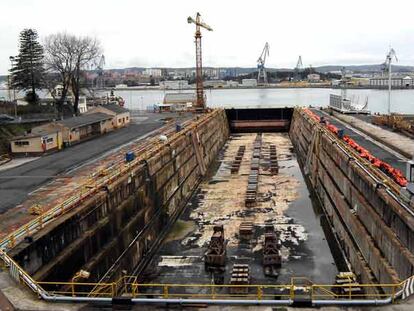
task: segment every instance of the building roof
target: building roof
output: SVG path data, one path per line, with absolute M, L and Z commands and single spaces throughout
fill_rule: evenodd
M 12 141 L 26 139 L 40 137 L 56 133 L 57 131 L 53 129 L 43 129 L 41 130 L 40 130 L 35 133 L 28 133 L 24 135 L 22 135 L 16 136 L 9 140 Z
M 119 114 L 129 112 L 129 110 L 115 103 L 112 103 L 104 105 L 101 106 L 117 114 Z
M 195 102 L 196 100 L 196 94 L 194 93 L 167 93 L 166 95 L 165 93 L 164 101 L 165 103 L 172 102 Z
M 57 123 L 69 128 L 75 128 L 107 120 L 112 119 L 113 116 L 104 113 L 98 112 L 96 113 L 92 113 L 66 119 L 65 120 L 57 121 Z

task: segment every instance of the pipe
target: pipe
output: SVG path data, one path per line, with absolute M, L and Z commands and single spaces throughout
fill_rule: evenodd
M 389 304 L 393 301 L 391 297 L 384 299 L 378 299 L 360 300 L 362 299 L 350 300 L 312 300 L 312 304 L 315 305 L 321 306 L 322 305 L 384 305 Z
M 199 304 L 222 305 L 289 305 L 294 304 L 292 300 L 237 300 L 216 299 L 184 299 L 180 298 L 176 299 L 160 298 L 134 298 L 129 301 L 134 304 L 161 304 L 165 303 L 184 304 Z M 40 296 L 46 301 L 51 302 L 78 302 L 82 303 L 89 302 L 103 302 L 110 303 L 114 300 L 112 298 L 98 297 L 81 297 L 59 296 L 50 296 L 41 292 Z

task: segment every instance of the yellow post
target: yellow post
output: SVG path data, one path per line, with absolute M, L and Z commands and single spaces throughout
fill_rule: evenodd
M 164 286 L 163 289 L 163 298 L 168 298 L 168 286 Z
M 262 293 L 262 288 L 263 287 L 259 286 L 257 288 L 257 298 L 258 300 L 262 300 L 263 292 Z
M 392 303 L 396 302 L 395 301 L 395 289 L 397 285 L 393 285 L 392 288 Z
M 349 299 L 352 299 L 352 296 L 351 285 L 349 285 Z
M 212 299 L 215 299 L 215 286 L 213 286 L 212 285 L 211 290 Z
M 116 293 L 116 284 L 117 283 L 113 282 L 111 288 L 111 296 L 114 297 L 115 297 Z
M 13 233 L 10 237 L 9 242 L 9 247 L 12 248 L 15 246 L 15 240 L 14 235 Z

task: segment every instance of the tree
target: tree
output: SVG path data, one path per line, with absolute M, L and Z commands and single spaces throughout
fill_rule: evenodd
M 11 86 L 16 89 L 28 91 L 25 98 L 31 103 L 37 103 L 38 97 L 35 91 L 43 88 L 44 62 L 44 51 L 42 46 L 38 41 L 38 35 L 36 30 L 30 29 L 24 29 L 20 34 L 20 42 L 19 53 L 16 57 L 12 57 L 11 60 L 14 61 L 10 71 L 11 75 Z
M 78 37 L 65 33 L 59 33 L 48 36 L 45 41 L 46 61 L 48 71 L 52 74 L 57 74 L 58 80 L 49 80 L 49 88 L 53 95 L 53 90 L 57 83 L 62 84 L 62 90 L 57 98 L 58 110 L 61 111 L 70 89 L 74 97 L 73 105 L 74 113 L 78 115 L 78 107 L 80 92 L 82 85 L 82 76 L 85 69 L 92 64 L 96 64 L 101 52 L 100 44 L 97 40 L 89 37 Z
M 95 39 L 88 37 L 84 37 L 82 38 L 77 38 L 75 48 L 75 55 L 76 59 L 75 64 L 75 69 L 72 76 L 72 81 L 71 85 L 74 98 L 73 106 L 75 115 L 79 113 L 79 109 L 78 108 L 80 92 L 82 85 L 86 85 L 86 79 L 83 74 L 85 69 L 92 64 L 96 65 L 101 55 L 101 49 L 99 41 Z

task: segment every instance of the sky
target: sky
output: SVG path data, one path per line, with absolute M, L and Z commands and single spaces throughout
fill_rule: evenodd
M 0 0 L 0 74 L 7 74 L 10 65 L 9 56 L 18 54 L 18 33 L 25 28 L 37 29 L 41 42 L 49 34 L 65 32 L 81 36 L 93 36 L 101 41 L 106 61 L 105 69 L 132 67 L 190 67 L 195 65 L 194 24 L 187 24 L 187 17 L 200 12 L 203 20 L 213 28 L 213 32 L 203 31 L 203 65 L 218 67 L 231 66 L 254 67 L 265 43 L 270 44 L 270 53 L 265 67 L 293 68 L 301 54 L 304 66 L 366 64 L 377 64 L 383 62 L 390 46 L 396 49 L 400 65 L 414 65 L 414 25 L 413 21 L 414 1 L 410 0 L 383 1 L 379 0 L 269 0 L 239 1 L 231 0 L 144 0 L 73 0 L 69 1 L 53 0 Z

